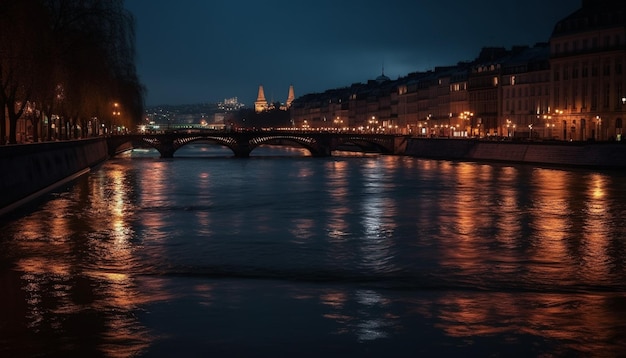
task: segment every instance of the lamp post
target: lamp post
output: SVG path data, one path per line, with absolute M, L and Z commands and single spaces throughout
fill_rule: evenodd
M 115 102 L 113 105 L 114 109 L 113 110 L 113 121 L 111 130 L 113 131 L 113 127 L 116 127 L 118 123 L 119 117 L 121 114 L 119 107 L 119 103 Z
M 372 116 L 370 121 L 369 119 L 368 124 L 369 124 L 368 129 L 372 132 L 374 132 L 378 130 L 377 125 L 376 117 L 374 116 Z
M 343 124 L 343 120 L 341 120 L 340 116 L 337 116 L 335 120 L 334 119 L 334 124 L 335 130 L 339 131 L 342 130 Z
M 544 129 L 544 137 L 551 139 L 552 135 L 552 132 L 551 125 L 553 126 L 555 125 L 551 124 L 551 119 L 552 119 L 551 115 L 543 115 L 543 119 L 544 119 L 546 123 Z M 538 116 L 537 116 L 538 118 L 540 117 Z
M 460 114 L 460 118 L 464 121 L 465 121 L 469 122 L 467 123 L 466 128 L 469 127 L 469 131 L 467 131 L 467 136 L 471 136 L 472 134 L 472 117 L 475 114 L 469 111 L 465 111 Z

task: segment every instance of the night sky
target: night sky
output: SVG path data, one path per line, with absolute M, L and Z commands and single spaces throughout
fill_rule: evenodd
M 284 0 L 253 1 L 249 0 L 126 0 L 126 8 L 134 14 L 136 22 L 137 68 L 141 82 L 147 87 L 146 105 L 217 102 L 234 96 L 249 106 L 253 104 L 260 84 L 264 86 L 267 100 L 286 101 L 289 85 L 294 85 L 296 97 L 369 80 L 379 76 L 384 66 L 384 74 L 393 79 L 415 72 L 474 59 L 482 47 L 493 46 L 533 45 L 538 42 L 547 42 L 557 21 L 581 7 L 581 0 L 486 0 L 478 1 L 456 0 L 320 0 L 316 1 Z

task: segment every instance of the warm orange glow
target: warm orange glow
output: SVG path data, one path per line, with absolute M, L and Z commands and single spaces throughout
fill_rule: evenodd
M 516 293 L 492 293 L 462 294 L 455 293 L 444 296 L 436 305 L 442 308 L 440 315 L 441 323 L 436 325 L 451 337 L 486 337 L 496 335 L 509 335 L 513 339 L 520 334 L 526 333 L 541 337 L 545 340 L 557 340 L 564 343 L 566 348 L 573 349 L 596 356 L 604 356 L 603 350 L 607 348 L 603 345 L 593 346 L 586 342 L 606 342 L 616 335 L 622 334 L 607 327 L 620 327 L 622 316 L 607 317 L 603 308 L 610 304 L 611 297 L 578 294 L 573 298 L 560 294 Z M 571 315 L 571 305 L 584 306 L 575 317 Z M 506 324 L 495 325 L 491 322 L 506 322 Z

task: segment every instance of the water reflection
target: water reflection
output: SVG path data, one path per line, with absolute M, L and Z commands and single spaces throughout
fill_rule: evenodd
M 219 335 L 212 342 L 219 344 L 221 328 L 229 327 L 232 334 L 247 326 L 253 340 L 291 334 L 295 325 L 304 336 L 340 338 L 359 347 L 400 343 L 414 348 L 416 337 L 436 338 L 445 346 L 471 347 L 484 342 L 500 347 L 521 347 L 531 355 L 601 354 L 625 348 L 626 292 L 626 227 L 623 223 L 625 186 L 622 175 L 516 166 L 366 156 L 339 158 L 253 158 L 241 161 L 226 158 L 116 159 L 77 183 L 69 191 L 56 194 L 36 211 L 6 225 L 2 257 L 1 286 L 0 305 L 12 308 L 0 316 L 0 337 L 0 344 L 12 353 L 32 344 L 34 352 L 81 352 L 87 355 L 138 356 L 163 343 L 164 335 L 179 343 Z M 183 319 L 171 331 L 167 318 L 193 316 L 198 325 L 187 327 Z M 265 329 L 261 316 L 281 321 Z
M 9 352 L 28 355 L 28 346 L 32 344 L 36 352 L 39 347 L 34 342 L 47 345 L 45 351 L 53 355 L 75 352 L 81 352 L 87 355 L 125 356 L 137 354 L 149 346 L 151 338 L 146 329 L 137 321 L 134 312 L 148 300 L 164 299 L 163 293 L 148 297 L 138 293 L 146 288 L 139 288 L 133 273 L 138 271 L 132 244 L 133 237 L 132 220 L 135 209 L 133 202 L 134 189 L 131 174 L 125 168 L 112 166 L 106 171 L 101 171 L 79 180 L 72 191 L 58 194 L 58 198 L 47 202 L 43 209 L 22 218 L 14 224 L 19 228 L 30 228 L 19 232 L 19 240 L 12 241 L 11 248 L 15 253 L 14 272 L 19 273 L 19 281 L 26 305 L 21 315 L 12 317 L 8 327 L 24 327 L 34 334 L 35 341 L 18 341 L 8 346 Z M 44 342 L 55 336 L 61 337 L 64 343 Z M 86 215 L 90 220 L 81 220 Z
M 626 319 L 626 297 L 621 294 L 575 294 L 514 292 L 422 291 L 406 293 L 382 290 L 360 289 L 349 290 L 339 289 L 319 292 L 318 301 L 325 309 L 321 316 L 336 324 L 334 335 L 353 337 L 360 343 L 379 340 L 387 340 L 408 334 L 415 347 L 427 351 L 438 352 L 445 346 L 459 348 L 452 352 L 482 352 L 485 356 L 500 355 L 509 352 L 514 356 L 615 356 L 626 349 L 626 335 L 624 330 Z M 433 330 L 441 331 L 448 339 L 455 338 L 439 347 L 436 342 L 424 341 L 420 336 L 428 337 L 433 335 Z M 293 293 L 294 299 L 311 300 L 312 296 Z
M 324 209 L 329 217 L 326 228 L 328 238 L 334 242 L 340 242 L 346 240 L 349 233 L 349 215 L 351 214 L 350 201 L 350 195 L 348 181 L 349 169 L 347 161 L 329 161 L 325 167 L 325 183 L 326 187 L 325 192 L 329 199 L 328 205 Z
M 626 297 L 619 295 L 592 295 L 578 294 L 574 295 L 523 293 L 496 293 L 486 294 L 454 293 L 443 297 L 435 303 L 422 302 L 438 311 L 439 322 L 435 325 L 452 337 L 476 339 L 483 337 L 498 337 L 512 344 L 523 346 L 530 337 L 542 337 L 543 342 L 553 342 L 545 347 L 538 347 L 530 350 L 536 355 L 548 354 L 558 356 L 582 355 L 587 356 L 611 356 L 626 349 L 626 337 L 623 330 L 626 319 Z M 608 317 L 607 312 L 616 312 L 613 317 Z

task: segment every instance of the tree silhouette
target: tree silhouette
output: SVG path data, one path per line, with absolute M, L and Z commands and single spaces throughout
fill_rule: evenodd
M 122 0 L 1 0 L 0 5 L 0 54 L 0 105 L 7 110 L 9 125 L 9 143 L 16 143 L 16 126 L 18 119 L 27 113 L 33 125 L 33 138 L 38 139 L 37 129 L 40 118 L 48 117 L 47 140 L 52 139 L 52 118 L 55 113 L 60 121 L 62 138 L 86 137 L 89 132 L 97 133 L 96 122 L 130 127 L 141 119 L 145 89 L 138 80 L 134 60 L 134 17 L 124 9 Z M 124 114 L 115 118 L 118 123 L 113 123 L 112 104 L 117 102 Z M 0 113 L 0 137 L 5 138 L 6 120 L 3 109 Z

